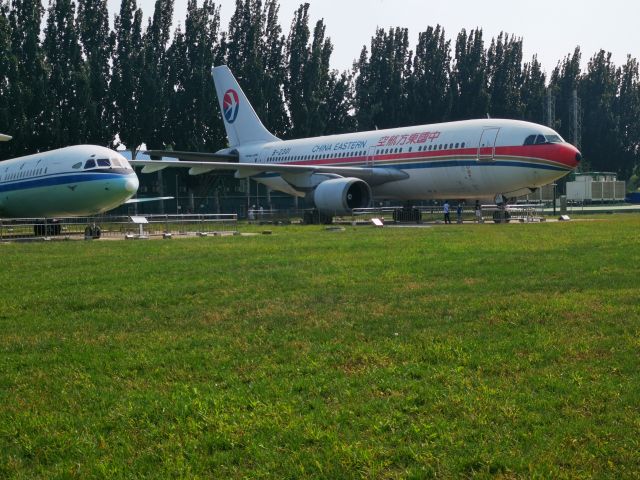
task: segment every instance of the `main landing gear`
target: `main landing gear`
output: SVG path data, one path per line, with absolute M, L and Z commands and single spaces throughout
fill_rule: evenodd
M 331 225 L 333 222 L 333 217 L 325 214 L 320 213 L 316 208 L 311 210 L 305 210 L 303 216 L 303 223 L 306 225 L 320 225 L 322 224 L 327 225 Z
M 507 208 L 508 201 L 506 197 L 502 194 L 497 194 L 494 199 L 497 209 L 493 213 L 493 219 L 494 223 L 510 223 L 511 216 Z
M 421 212 L 418 208 L 410 206 L 406 206 L 400 209 L 395 209 L 393 212 L 393 222 L 402 222 L 421 223 L 422 219 Z
M 63 228 L 57 219 L 51 219 L 43 223 L 39 223 L 34 225 L 34 235 L 39 237 L 50 236 L 59 236 Z

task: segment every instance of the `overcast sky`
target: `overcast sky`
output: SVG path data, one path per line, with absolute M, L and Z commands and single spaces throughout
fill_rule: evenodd
M 640 2 L 636 0 L 609 0 L 604 2 L 592 0 L 538 0 L 534 2 L 519 2 L 515 0 L 443 0 L 436 2 L 425 0 L 309 0 L 311 22 L 323 18 L 327 26 L 327 33 L 333 41 L 332 67 L 342 70 L 351 68 L 353 60 L 357 58 L 363 45 L 368 46 L 377 26 L 385 28 L 399 26 L 409 28 L 412 50 L 416 44 L 418 33 L 425 30 L 427 26 L 439 24 L 444 27 L 446 36 L 454 43 L 456 35 L 462 28 L 471 29 L 479 26 L 483 29 L 487 48 L 491 39 L 502 31 L 522 37 L 524 44 L 524 58 L 526 62 L 536 53 L 545 70 L 550 73 L 558 61 L 573 51 L 576 45 L 580 45 L 583 55 L 583 67 L 593 54 L 601 48 L 611 52 L 616 66 L 625 63 L 627 54 L 640 59 Z M 280 24 L 287 35 L 294 12 L 302 2 L 298 0 L 280 0 Z M 225 31 L 235 6 L 235 0 L 224 0 L 216 2 L 221 5 L 222 25 Z M 178 22 L 184 25 L 187 0 L 175 0 L 174 27 Z M 155 0 L 137 0 L 146 18 L 153 14 Z M 108 0 L 112 19 L 119 8 L 120 0 Z

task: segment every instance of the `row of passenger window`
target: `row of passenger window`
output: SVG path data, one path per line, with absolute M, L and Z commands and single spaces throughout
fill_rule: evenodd
M 16 172 L 8 172 L 8 166 L 1 178 L 0 176 L 0 181 L 6 181 L 19 180 L 19 179 L 35 177 L 47 173 L 47 168 L 40 168 L 25 170 L 20 170 Z
M 466 148 L 466 142 L 459 143 L 461 142 L 455 142 L 457 143 L 442 144 L 423 146 L 419 147 L 417 151 L 431 151 L 451 149 Z
M 272 156 L 268 157 L 267 160 L 268 163 L 278 162 L 278 163 L 294 161 L 317 160 L 331 159 L 340 158 L 350 158 L 365 155 L 366 151 L 353 151 L 351 152 L 343 152 L 330 154 L 312 155 L 304 155 L 280 157 Z
M 419 146 L 418 149 L 419 152 L 428 151 L 433 151 L 450 149 L 459 148 L 465 148 L 466 142 L 461 142 L 463 143 L 457 142 L 459 143 L 442 144 Z M 405 152 L 404 148 L 392 148 L 390 149 L 382 149 L 376 150 L 376 155 L 392 154 Z M 412 153 L 412 147 L 409 147 L 407 151 Z
M 351 152 L 344 152 L 327 154 L 290 156 L 282 157 L 271 156 L 267 158 L 267 163 L 297 161 L 316 160 L 335 159 L 350 158 L 358 156 L 364 156 L 367 151 L 353 151 Z M 446 149 L 465 148 L 466 144 L 465 142 L 458 142 L 456 143 L 431 145 L 418 147 L 418 151 L 433 151 Z M 388 148 L 376 150 L 375 154 L 380 155 L 400 153 L 410 153 L 413 151 L 413 147 L 404 148 L 403 146 L 398 148 Z

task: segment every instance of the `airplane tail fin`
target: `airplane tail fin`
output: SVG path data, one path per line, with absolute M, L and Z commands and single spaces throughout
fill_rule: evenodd
M 12 137 L 7 135 L 5 135 L 0 133 L 0 141 L 8 141 L 12 139 Z
M 229 68 L 225 65 L 212 68 L 212 74 L 221 111 L 230 146 L 235 147 L 246 144 L 254 143 L 278 141 L 279 139 L 270 133 L 263 125 Z

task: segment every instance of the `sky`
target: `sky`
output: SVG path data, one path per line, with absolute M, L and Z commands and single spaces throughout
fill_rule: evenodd
M 548 75 L 559 61 L 574 50 L 577 45 L 581 47 L 583 69 L 590 57 L 601 49 L 611 52 L 616 66 L 625 63 L 628 53 L 640 60 L 640 3 L 636 0 L 609 0 L 605 2 L 590 0 L 538 0 L 534 2 L 519 2 L 515 0 L 442 0 L 437 2 L 425 0 L 310 0 L 310 25 L 323 18 L 334 47 L 331 63 L 332 68 L 343 70 L 350 69 L 354 60 L 358 58 L 363 45 L 369 45 L 377 27 L 389 28 L 398 26 L 409 28 L 412 50 L 417 42 L 418 33 L 438 24 L 444 27 L 446 36 L 453 44 L 460 29 L 483 28 L 487 49 L 492 38 L 503 31 L 523 38 L 524 60 L 528 62 L 535 53 Z M 294 12 L 302 2 L 301 0 L 280 0 L 280 24 L 287 35 Z M 217 4 L 221 6 L 222 27 L 225 31 L 235 6 L 235 0 L 217 0 Z M 184 24 L 187 0 L 175 0 L 174 25 Z M 138 6 L 142 8 L 145 18 L 152 16 L 155 0 L 138 0 Z M 112 21 L 120 6 L 120 0 L 108 0 Z

